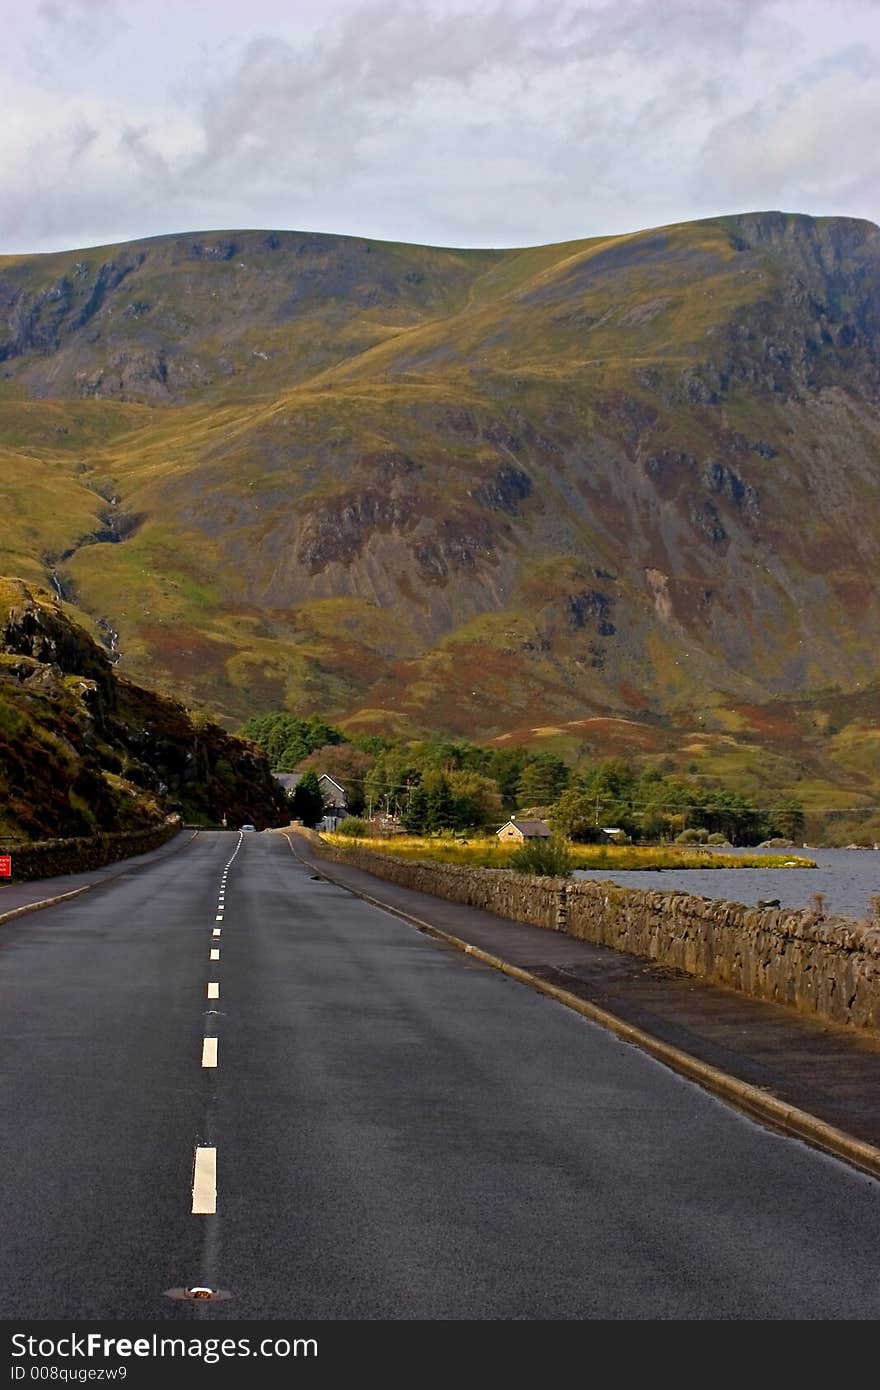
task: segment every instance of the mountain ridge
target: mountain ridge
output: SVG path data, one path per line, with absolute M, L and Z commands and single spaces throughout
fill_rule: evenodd
M 739 709 L 867 689 L 877 678 L 880 397 L 880 230 L 860 220 L 759 212 L 535 248 L 460 251 L 297 232 L 196 232 L 70 253 L 0 258 L 0 476 L 8 498 L 0 570 L 58 586 L 131 675 L 219 713 L 230 724 L 268 708 L 321 712 L 359 728 L 437 729 L 479 738 L 600 718 L 726 726 Z

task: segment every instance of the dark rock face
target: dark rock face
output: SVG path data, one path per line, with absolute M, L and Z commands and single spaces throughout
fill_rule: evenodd
M 660 492 L 666 496 L 673 496 L 682 485 L 690 483 L 697 469 L 697 461 L 694 456 L 684 451 L 668 448 L 657 454 L 648 456 L 644 464 L 645 471 Z
M 512 465 L 504 465 L 474 492 L 475 499 L 491 509 L 505 512 L 515 517 L 520 514 L 520 503 L 529 497 L 532 491 L 532 483 L 528 474 Z
M 469 576 L 476 573 L 481 563 L 493 565 L 496 561 L 495 537 L 491 525 L 485 517 L 470 513 L 460 512 L 453 516 L 444 518 L 429 537 L 411 544 L 410 549 L 419 576 L 426 585 L 443 585 L 452 577 L 459 575 Z
M 193 260 L 205 260 L 222 262 L 231 260 L 238 252 L 238 245 L 233 241 L 224 237 L 212 242 L 193 242 L 188 250 Z
M 615 635 L 616 627 L 610 620 L 613 602 L 609 596 L 597 590 L 588 590 L 578 594 L 570 595 L 566 602 L 570 626 L 575 629 L 581 629 L 589 623 L 593 623 L 597 632 L 602 636 Z
M 58 279 L 49 289 L 30 294 L 23 290 L 7 301 L 8 336 L 0 344 L 0 362 L 33 352 L 47 354 L 56 351 L 63 338 L 79 331 L 96 315 L 109 295 L 123 280 L 144 262 L 144 254 L 122 255 L 119 259 L 102 264 L 93 280 L 85 274 L 77 275 L 78 284 L 65 277 Z
M 412 523 L 417 510 L 414 496 L 391 497 L 370 489 L 360 493 L 350 494 L 334 498 L 309 513 L 302 528 L 297 549 L 298 558 L 311 574 L 316 574 L 333 562 L 349 564 L 359 555 L 374 532 L 405 531 Z
M 84 632 L 66 619 L 61 609 L 57 605 L 34 602 L 26 586 L 20 585 L 21 602 L 6 609 L 0 628 L 0 650 L 10 655 L 25 656 L 42 665 L 52 667 L 63 673 L 75 673 L 96 683 L 108 708 L 114 707 L 115 691 L 106 657 Z
M 730 228 L 732 244 L 744 259 L 769 252 L 786 265 L 781 301 L 769 298 L 744 315 L 728 331 L 728 352 L 720 374 L 725 388 L 736 381 L 764 391 L 795 397 L 834 383 L 844 373 L 860 391 L 880 400 L 880 230 L 871 224 L 844 219 L 821 219 L 769 213 L 718 219 Z
M 619 391 L 597 400 L 595 408 L 598 416 L 602 422 L 613 428 L 622 439 L 628 449 L 634 449 L 656 423 L 658 416 L 656 409 L 648 403 L 624 392 Z
M 689 518 L 695 531 L 715 546 L 721 546 L 727 539 L 727 534 L 721 522 L 716 506 L 711 502 L 691 504 L 688 511 Z
M 744 483 L 740 477 L 725 465 L 715 460 L 711 460 L 704 466 L 702 478 L 704 485 L 710 493 L 724 496 L 751 519 L 756 520 L 760 514 L 759 494 L 756 488 L 750 484 Z
M 182 705 L 118 677 L 107 654 L 46 595 L 18 581 L 4 581 L 6 600 L 0 608 L 0 706 L 18 731 L 12 740 L 4 732 L 10 721 L 0 722 L 0 817 L 27 837 L 76 835 L 93 831 L 124 830 L 159 819 L 173 811 L 217 824 L 225 814 L 233 823 L 249 821 L 261 827 L 286 822 L 286 805 L 262 751 L 206 721 L 197 726 Z M 125 784 L 107 782 L 108 773 Z

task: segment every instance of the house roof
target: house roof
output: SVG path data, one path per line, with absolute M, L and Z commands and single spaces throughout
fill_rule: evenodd
M 510 824 L 520 831 L 525 837 L 547 837 L 552 835 L 551 829 L 542 820 L 521 820 L 513 818 L 500 828 L 504 830 Z
M 271 774 L 278 784 L 287 792 L 294 790 L 301 777 L 304 774 L 298 773 L 274 772 Z
M 346 789 L 327 773 L 323 773 L 319 775 L 318 782 L 326 781 L 329 782 L 340 792 L 344 795 L 346 794 Z

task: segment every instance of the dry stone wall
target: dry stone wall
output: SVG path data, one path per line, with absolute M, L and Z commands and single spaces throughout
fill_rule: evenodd
M 176 817 L 160 825 L 128 832 L 110 833 L 97 836 L 39 841 L 20 846 L 13 844 L 5 849 L 0 842 L 0 854 L 9 853 L 12 858 L 13 878 L 18 881 L 26 881 L 88 871 L 125 858 L 141 854 L 160 847 L 182 830 L 180 820 Z
M 322 841 L 317 848 L 324 857 L 353 865 L 388 881 L 550 930 L 561 930 L 575 938 L 624 951 L 769 1001 L 786 1004 L 840 1023 L 880 1030 L 880 926 L 803 910 L 763 909 L 681 893 L 626 889 L 610 883 L 531 877 L 506 870 L 492 870 L 396 859 L 355 847 L 343 850 Z

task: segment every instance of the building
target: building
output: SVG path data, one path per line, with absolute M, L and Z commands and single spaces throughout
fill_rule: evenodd
M 318 781 L 326 806 L 333 809 L 336 814 L 348 814 L 348 796 L 344 787 L 327 774 L 319 774 Z
M 538 820 L 523 820 L 511 819 L 496 832 L 499 841 L 522 843 L 529 840 L 551 837 L 552 832 L 545 822 Z
M 330 831 L 335 830 L 339 822 L 349 815 L 348 798 L 345 788 L 328 774 L 324 773 L 318 777 L 318 783 L 323 797 L 325 808 L 325 814 L 318 828 Z
M 345 788 L 325 773 L 318 776 L 318 785 L 323 798 L 326 813 L 319 825 L 318 829 L 334 830 L 339 821 L 349 814 L 348 797 Z M 286 773 L 273 771 L 272 776 L 290 800 L 304 773 L 300 772 Z
M 272 772 L 273 777 L 285 793 L 288 798 L 291 797 L 302 775 L 301 773 Z

